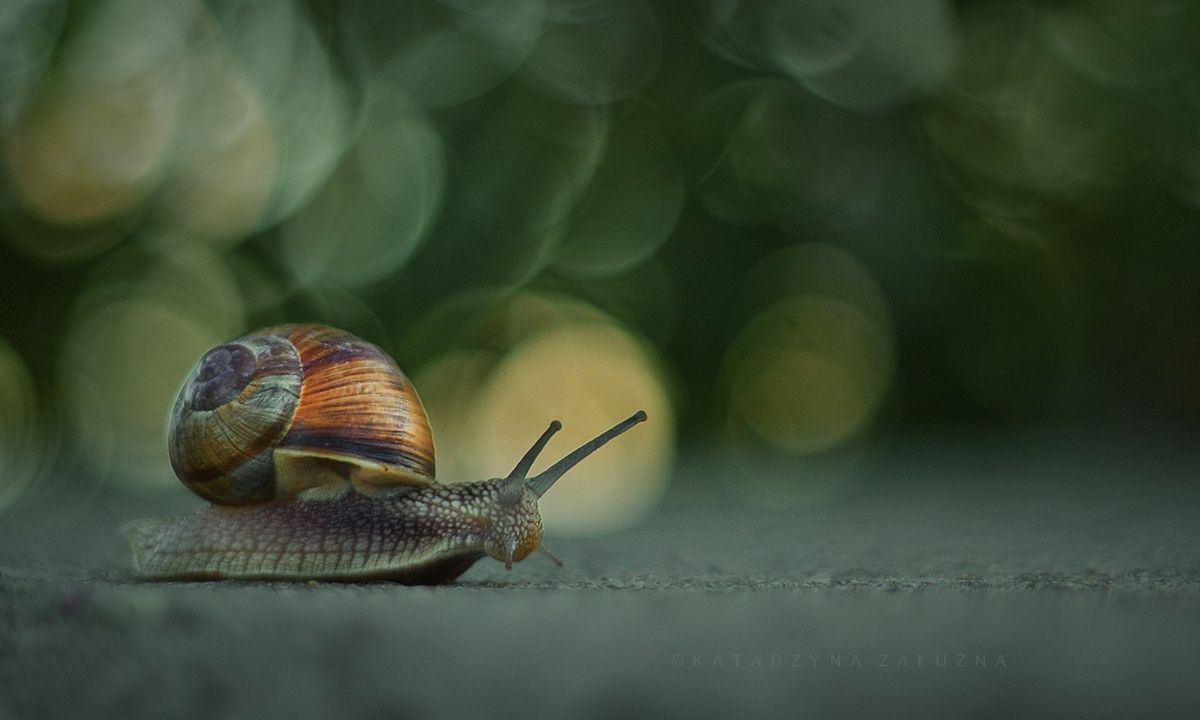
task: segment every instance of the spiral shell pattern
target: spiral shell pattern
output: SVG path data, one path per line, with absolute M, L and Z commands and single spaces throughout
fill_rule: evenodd
M 383 350 L 348 333 L 320 324 L 274 326 L 215 347 L 201 358 L 184 383 L 171 416 L 168 446 L 173 468 L 183 483 L 203 498 L 220 505 L 243 505 L 264 502 L 344 479 L 361 488 L 433 483 L 434 449 L 427 415 L 410 381 Z

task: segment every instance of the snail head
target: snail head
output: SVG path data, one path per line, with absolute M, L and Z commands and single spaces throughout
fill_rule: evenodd
M 614 438 L 647 419 L 646 412 L 640 411 L 579 447 L 539 474 L 530 478 L 528 474 L 534 463 L 553 435 L 562 428 L 561 421 L 554 420 L 522 458 L 510 474 L 500 481 L 496 512 L 486 543 L 488 553 L 511 568 L 512 562 L 519 561 L 535 550 L 541 550 L 558 564 L 557 560 L 541 546 L 542 524 L 537 502 L 559 478 L 577 464 Z

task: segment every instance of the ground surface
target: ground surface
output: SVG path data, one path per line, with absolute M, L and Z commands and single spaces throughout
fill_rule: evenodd
M 126 519 L 178 510 L 187 500 L 141 501 L 103 490 L 82 501 L 50 503 L 54 494 L 0 518 L 0 718 L 382 718 L 540 715 L 598 717 L 657 715 L 697 717 L 761 714 L 942 715 L 1127 717 L 1200 713 L 1200 459 L 1186 440 L 1142 442 L 1057 438 L 1040 443 L 987 442 L 875 452 L 844 487 L 821 502 L 769 509 L 744 504 L 725 486 L 688 469 L 655 516 L 635 529 L 602 540 L 555 539 L 551 546 L 568 565 L 558 570 L 536 555 L 509 572 L 486 559 L 452 587 L 283 583 L 139 583 L 130 576 L 115 528 Z

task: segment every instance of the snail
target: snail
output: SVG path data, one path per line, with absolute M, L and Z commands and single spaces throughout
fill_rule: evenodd
M 505 478 L 446 485 L 434 480 L 434 446 L 429 421 L 413 385 L 390 357 L 377 346 L 336 328 L 313 324 L 270 327 L 208 350 L 188 375 L 172 411 L 168 432 L 171 465 L 182 484 L 213 504 L 174 519 L 134 521 L 124 528 L 138 574 L 151 579 L 259 578 L 350 580 L 376 578 L 414 584 L 451 582 L 487 554 L 510 567 L 538 549 L 561 565 L 542 545 L 543 528 L 537 500 L 568 470 L 612 439 L 646 419 L 642 410 L 570 453 L 538 475 L 528 478 L 531 467 L 561 423 L 555 419 Z

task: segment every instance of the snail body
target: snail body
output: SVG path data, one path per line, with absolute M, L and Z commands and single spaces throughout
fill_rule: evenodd
M 572 452 L 536 477 L 527 477 L 532 464 L 561 424 L 555 420 L 506 477 L 452 485 L 439 484 L 434 477 L 434 446 L 427 416 L 412 384 L 384 351 L 348 333 L 317 324 L 270 327 L 206 352 L 186 379 L 170 417 L 169 446 L 172 465 L 182 483 L 213 504 L 194 513 L 171 519 L 134 521 L 125 528 L 137 572 L 148 578 L 388 579 L 408 583 L 432 584 L 452 581 L 487 554 L 511 566 L 542 547 L 542 523 L 537 500 L 569 469 L 616 436 L 646 419 L 641 411 Z

